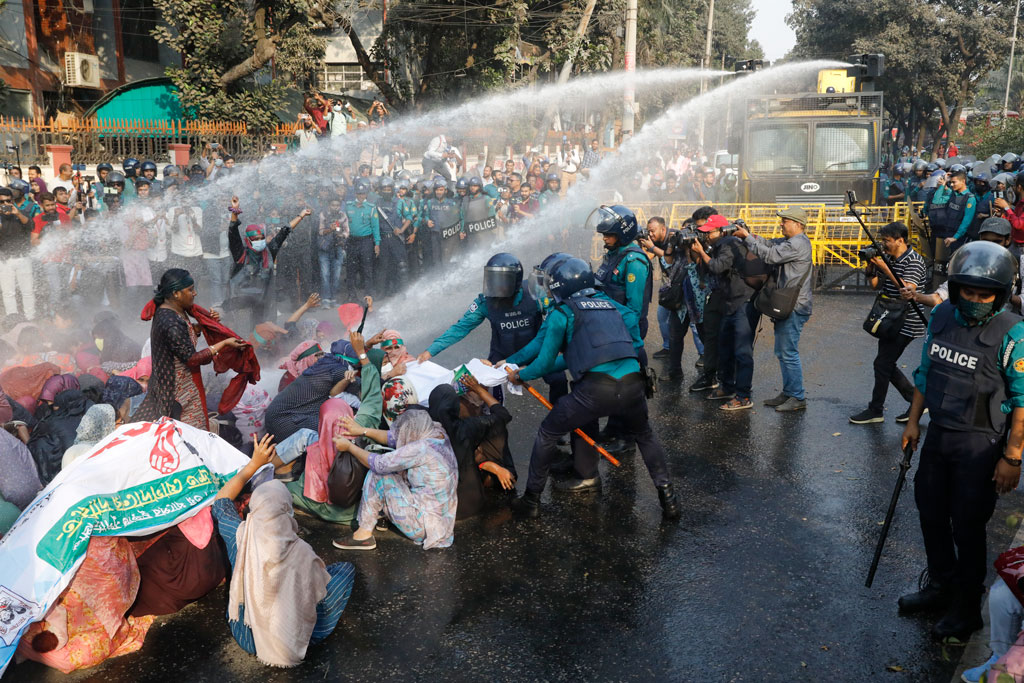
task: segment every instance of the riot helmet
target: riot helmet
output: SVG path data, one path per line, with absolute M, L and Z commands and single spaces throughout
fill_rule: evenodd
M 1011 152 L 1007 152 L 1000 158 L 1001 164 L 1009 164 L 1012 166 L 1016 166 L 1019 160 L 1019 156 L 1016 154 Z
M 488 260 L 484 268 L 483 287 L 483 295 L 488 298 L 509 298 L 514 296 L 521 286 L 523 277 L 523 270 L 521 262 L 513 254 L 502 252 L 494 255 Z
M 588 218 L 586 224 L 587 229 L 605 235 L 615 235 L 618 239 L 617 246 L 621 247 L 629 244 L 635 240 L 638 234 L 638 226 L 635 215 L 630 209 L 621 205 L 607 206 L 603 205 L 592 211 Z
M 28 195 L 31 191 L 31 185 L 26 181 L 20 178 L 16 178 L 11 180 L 8 186 L 13 192 L 20 192 L 23 197 Z
M 959 302 L 961 286 L 976 287 L 995 291 L 997 296 L 992 311 L 999 311 L 1009 299 L 1017 270 L 1014 258 L 1007 249 L 995 243 L 984 241 L 973 241 L 962 247 L 955 252 L 949 264 L 949 301 L 956 306 Z
M 169 176 L 178 177 L 179 175 L 179 168 L 175 165 L 168 165 L 163 168 L 162 172 L 163 178 L 168 178 Z
M 104 162 L 97 165 L 96 170 L 98 175 L 104 171 L 109 172 L 113 170 L 113 166 L 110 163 Z
M 126 178 L 123 173 L 115 171 L 111 171 L 107 176 L 105 183 L 107 186 L 111 186 L 119 184 L 123 188 L 126 182 Z
M 149 160 L 144 160 L 139 166 L 139 170 L 143 175 L 147 172 L 151 172 L 155 175 L 157 171 L 157 165 L 153 161 Z
M 469 183 L 465 177 L 460 177 L 457 181 L 455 187 L 456 191 L 467 191 Z
M 139 164 L 138 160 L 133 158 L 128 158 L 123 161 L 122 166 L 124 173 L 124 177 L 129 178 L 134 177 L 136 173 L 136 170 Z
M 483 187 L 482 179 L 478 176 L 473 176 L 469 178 L 468 183 L 469 188 L 471 189 L 475 186 L 479 189 Z
M 357 195 L 367 195 L 370 189 L 370 185 L 365 178 L 357 178 L 354 184 L 354 193 Z
M 934 161 L 934 162 L 938 167 L 940 169 L 945 169 L 947 164 L 947 160 L 943 158 L 939 158 Z
M 381 194 L 389 197 L 394 194 L 396 186 L 395 181 L 389 176 L 384 176 L 380 178 L 379 191 Z
M 548 279 L 548 295 L 558 303 L 562 303 L 568 300 L 572 295 L 594 289 L 596 285 L 596 279 L 589 263 L 579 258 L 570 258 L 557 264 L 552 270 Z
M 949 175 L 957 174 L 962 174 L 966 175 L 967 171 L 967 167 L 960 163 L 952 165 L 948 170 Z
M 544 258 L 540 264 L 534 266 L 530 280 L 530 292 L 535 299 L 541 300 L 547 297 L 548 280 L 553 269 L 566 260 L 573 257 L 571 255 L 563 252 L 555 252 Z
M 939 167 L 936 163 L 932 162 L 933 163 L 929 163 L 926 169 L 926 175 L 930 175 L 939 169 Z
M 923 160 L 919 159 L 913 163 L 912 168 L 913 172 L 917 173 L 919 171 L 923 173 L 927 168 L 928 163 Z

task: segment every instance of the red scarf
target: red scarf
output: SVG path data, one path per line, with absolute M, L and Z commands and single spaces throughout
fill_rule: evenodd
M 256 384 L 260 379 L 260 368 L 254 349 L 251 345 L 241 348 L 225 347 L 214 356 L 214 371 L 220 375 L 230 369 L 238 374 L 228 383 L 217 409 L 220 414 L 230 412 L 240 400 L 247 384 Z M 213 318 L 206 309 L 194 304 L 187 312 L 194 317 L 199 324 L 204 338 L 210 347 L 223 340 L 229 338 L 240 339 L 240 336 Z M 151 320 L 156 311 L 156 304 L 151 299 L 142 310 L 141 319 L 145 321 Z M 198 368 L 192 372 L 193 379 L 200 391 L 205 407 L 205 394 L 201 380 L 201 373 Z

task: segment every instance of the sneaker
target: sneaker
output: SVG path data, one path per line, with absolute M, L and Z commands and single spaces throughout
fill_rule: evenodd
M 709 377 L 702 374 L 689 388 L 689 392 L 696 392 L 705 391 L 711 389 L 715 389 L 719 387 L 717 380 L 713 377 Z
M 705 355 L 701 354 L 695 363 L 695 367 L 698 368 L 703 368 L 704 366 L 704 356 Z
M 684 374 L 681 372 L 669 372 L 668 374 L 661 377 L 659 379 L 660 382 L 665 382 L 677 384 L 682 382 L 684 379 Z
M 976 667 L 964 671 L 961 675 L 961 680 L 967 683 L 979 683 L 984 675 L 988 672 L 993 664 L 999 659 L 999 655 L 993 654 L 986 662 Z
M 775 407 L 776 412 L 793 412 L 806 409 L 806 400 L 797 399 L 794 397 L 788 397 L 785 402 Z
M 382 532 L 388 531 L 389 527 L 389 524 L 387 519 L 383 517 L 380 517 L 375 524 L 375 530 Z
M 336 548 L 343 550 L 374 550 L 376 547 L 376 542 L 373 536 L 364 540 L 354 540 L 354 534 L 342 539 L 332 541 L 332 545 Z
M 849 422 L 855 424 L 867 424 L 884 422 L 884 418 L 882 414 L 868 409 L 861 412 L 849 417 Z
M 905 411 L 895 418 L 896 423 L 907 423 L 909 420 L 910 407 Z M 921 415 L 928 414 L 928 409 L 926 407 Z
M 735 392 L 729 392 L 719 386 L 706 396 L 706 400 L 727 400 L 735 398 Z
M 769 407 L 776 407 L 782 405 L 789 397 L 785 393 L 781 393 L 773 398 L 764 400 L 762 405 Z
M 668 348 L 663 348 L 653 353 L 652 357 L 655 359 L 659 359 L 666 358 L 671 354 Z
M 742 398 L 736 397 L 720 406 L 719 410 L 730 411 L 737 411 L 752 408 L 753 404 L 751 398 Z

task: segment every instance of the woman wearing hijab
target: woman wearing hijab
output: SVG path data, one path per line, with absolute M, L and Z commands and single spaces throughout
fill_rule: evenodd
M 147 387 L 150 376 L 152 373 L 152 356 L 146 356 L 140 360 L 131 368 L 118 374 L 122 376 L 128 377 L 135 380 L 142 387 L 143 392 L 147 391 Z
M 37 469 L 30 452 L 23 442 L 5 430 L 0 429 L 0 535 L 5 534 L 23 509 L 24 510 L 42 488 Z
M 244 486 L 275 454 L 269 434 L 256 445 L 251 461 L 222 488 L 213 504 L 212 512 L 217 530 L 224 542 L 232 568 L 230 581 L 228 611 L 229 627 L 239 646 L 267 665 L 292 668 L 302 662 L 309 644 L 321 641 L 333 631 L 348 601 L 353 586 L 354 568 L 350 563 L 338 563 L 326 566 L 307 543 L 298 537 L 290 495 L 284 484 L 274 479 L 256 487 L 249 502 L 249 513 L 244 521 L 240 519 L 233 502 Z
M 34 413 L 35 417 L 40 420 L 46 417 L 50 412 L 52 408 L 57 394 L 69 390 L 80 390 L 81 386 L 78 378 L 71 374 L 54 375 L 46 380 L 38 396 L 38 404 Z
M 442 427 L 433 421 L 426 409 L 410 407 L 398 417 L 388 432 L 346 423 L 348 435 L 367 437 L 379 443 L 395 447 L 394 451 L 383 453 L 369 453 L 342 436 L 334 437 L 334 444 L 339 453 L 348 451 L 368 469 L 358 513 L 358 531 L 343 540 L 334 540 L 333 545 L 342 550 L 373 550 L 377 546 L 372 532 L 382 514 L 406 536 L 426 549 L 448 547 L 452 544 L 457 500 L 458 463 Z
M 197 295 L 193 277 L 184 269 L 169 269 L 164 273 L 152 302 L 156 306 L 151 333 L 151 349 L 153 372 L 146 397 L 134 416 L 137 421 L 155 421 L 161 417 L 168 416 L 203 430 L 208 429 L 207 415 L 200 371 L 200 366 L 213 362 L 215 356 L 224 348 L 242 349 L 246 343 L 232 337 L 228 337 L 201 351 L 196 350 L 197 333 L 187 314 Z M 216 319 L 220 317 L 210 313 Z
M 61 463 L 61 470 L 66 469 L 74 460 L 88 452 L 117 427 L 117 418 L 114 408 L 106 403 L 91 405 L 82 418 L 76 430 L 76 437 L 74 442 L 64 453 Z
M 300 343 L 290 352 L 289 356 L 281 360 L 276 367 L 286 370 L 279 383 L 278 392 L 282 391 L 306 370 L 325 355 L 321 347 L 316 341 L 307 340 Z
M 386 353 L 388 363 L 392 366 L 390 370 L 383 375 L 385 381 L 405 374 L 408 364 L 416 360 L 406 349 L 404 341 L 395 330 L 385 330 L 376 337 L 380 339 L 381 349 Z
M 430 417 L 443 427 L 452 446 L 459 468 L 457 520 L 477 515 L 483 507 L 483 490 L 485 482 L 508 491 L 514 491 L 516 478 L 514 465 L 509 457 L 506 462 L 503 457 L 506 449 L 485 443 L 491 438 L 503 445 L 507 438 L 507 426 L 512 420 L 511 414 L 497 400 L 487 388 L 481 386 L 470 374 L 462 379 L 467 389 L 479 398 L 489 410 L 488 414 L 469 415 L 469 402 L 461 399 L 450 384 L 436 386 L 430 393 L 428 404 Z
M 55 396 L 51 412 L 38 422 L 32 432 L 27 445 L 35 461 L 42 483 L 47 484 L 60 472 L 63 456 L 67 449 L 72 446 L 77 437 L 77 429 L 86 412 L 93 404 L 77 389 L 62 391 Z
M 103 403 L 108 404 L 114 408 L 118 424 L 127 423 L 130 412 L 129 408 L 131 399 L 144 393 L 142 386 L 134 380 L 124 375 L 110 377 L 104 386 L 101 399 Z
M 92 334 L 96 347 L 100 353 L 100 366 L 107 372 L 123 372 L 135 366 L 141 357 L 141 345 L 128 337 L 121 330 L 116 317 L 111 316 L 100 321 L 92 328 Z

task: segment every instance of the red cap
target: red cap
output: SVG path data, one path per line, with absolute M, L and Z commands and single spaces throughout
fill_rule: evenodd
M 712 214 L 704 224 L 697 229 L 703 232 L 709 232 L 728 226 L 729 222 L 724 216 L 717 214 Z

